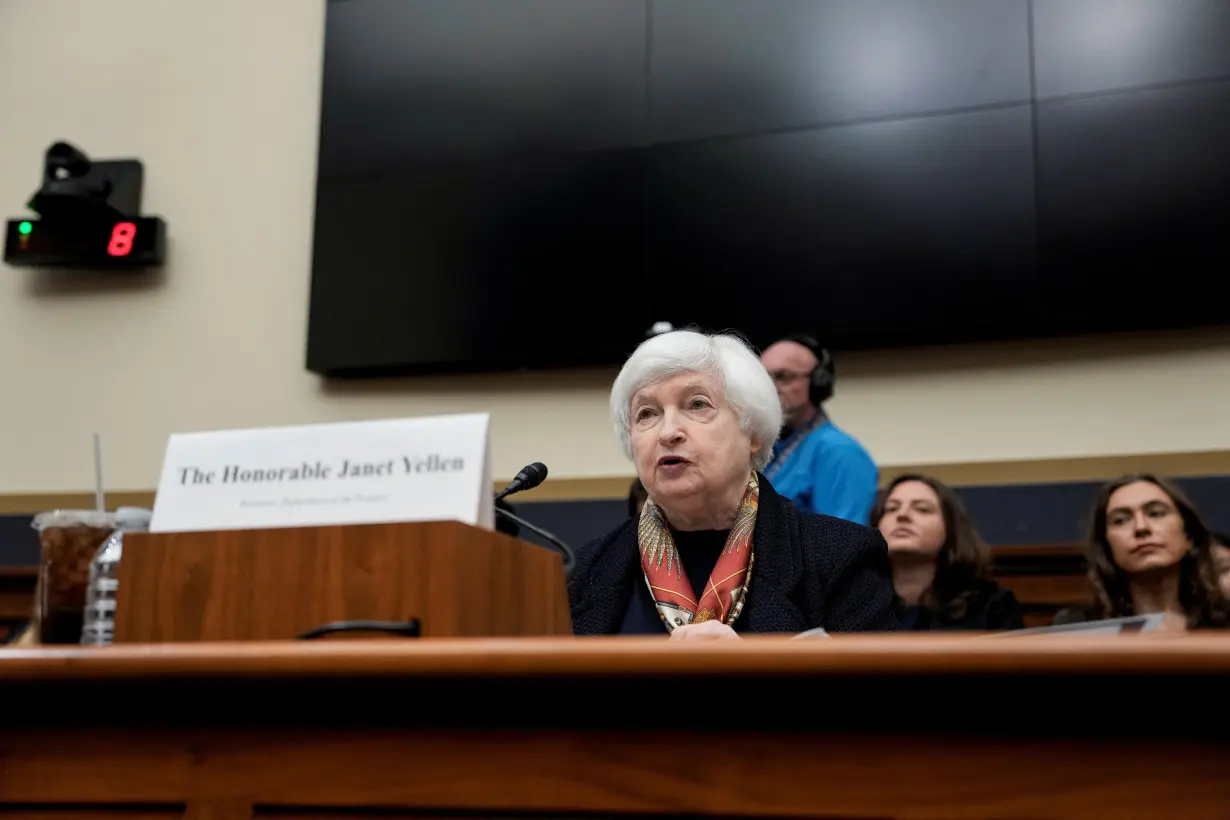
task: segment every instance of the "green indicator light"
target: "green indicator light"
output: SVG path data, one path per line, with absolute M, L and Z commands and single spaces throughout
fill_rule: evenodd
M 32 223 L 28 221 L 24 221 L 19 224 L 18 228 L 20 235 L 29 235 L 32 231 Z

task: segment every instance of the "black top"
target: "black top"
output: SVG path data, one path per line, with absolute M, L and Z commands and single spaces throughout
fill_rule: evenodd
M 1013 594 L 992 581 L 985 581 L 971 599 L 964 616 L 959 619 L 952 619 L 941 614 L 932 612 L 920 606 L 899 607 L 898 612 L 899 628 L 904 631 L 947 631 L 951 630 L 992 631 L 1021 629 L 1025 628 L 1022 611 L 1019 603 Z
M 885 540 L 877 530 L 838 518 L 799 511 L 775 492 L 770 482 L 761 475 L 759 512 L 753 533 L 754 565 L 743 611 L 733 626 L 737 633 L 795 633 L 819 627 L 831 632 L 891 631 L 896 628 L 890 570 Z M 631 518 L 604 537 L 590 542 L 577 551 L 576 567 L 568 589 L 575 633 L 580 635 L 617 634 L 635 617 L 631 613 L 634 593 L 646 586 L 640 566 L 636 520 Z M 684 563 L 691 581 L 700 584 L 709 577 L 707 572 Z
M 700 599 L 729 535 L 729 530 L 677 531 L 672 528 L 671 532 L 682 565 L 692 586 L 695 599 Z M 634 585 L 628 607 L 619 630 L 620 634 L 664 634 L 666 630 L 657 609 L 655 601 L 642 575 Z

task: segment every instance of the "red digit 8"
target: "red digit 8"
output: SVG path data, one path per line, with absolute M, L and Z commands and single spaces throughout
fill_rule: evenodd
M 109 255 L 116 257 L 127 256 L 131 251 L 136 231 L 136 225 L 131 222 L 116 223 L 113 229 L 107 250 Z

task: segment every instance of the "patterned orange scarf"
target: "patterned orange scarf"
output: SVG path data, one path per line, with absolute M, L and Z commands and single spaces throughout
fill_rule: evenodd
M 694 589 L 680 561 L 677 549 L 661 511 L 651 499 L 645 502 L 639 520 L 638 535 L 642 569 L 659 613 L 669 633 L 678 626 L 715 619 L 728 625 L 733 624 L 741 612 L 750 580 L 753 558 L 752 537 L 758 510 L 759 491 L 757 479 L 754 472 L 750 479 L 733 526 L 699 602 L 694 599 Z

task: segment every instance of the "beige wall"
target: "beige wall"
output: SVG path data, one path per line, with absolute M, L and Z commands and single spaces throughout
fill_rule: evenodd
M 104 435 L 109 485 L 138 490 L 154 486 L 166 437 L 172 431 L 485 410 L 492 413 L 494 475 L 506 478 L 528 460 L 543 459 L 557 477 L 630 475 L 605 420 L 605 391 L 611 372 L 327 386 L 303 369 L 323 26 L 322 0 L 2 0 L 0 19 L 0 214 L 15 218 L 39 181 L 42 153 L 54 139 L 70 139 L 94 156 L 140 156 L 146 163 L 145 209 L 169 220 L 172 252 L 163 279 L 150 286 L 115 280 L 0 270 L 0 383 L 9 388 L 0 399 L 0 493 L 70 491 L 90 486 L 91 432 Z M 1230 332 L 1214 332 L 842 357 L 834 414 L 887 465 L 1062 458 L 1148 452 L 1230 450 Z

